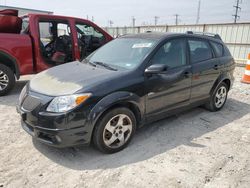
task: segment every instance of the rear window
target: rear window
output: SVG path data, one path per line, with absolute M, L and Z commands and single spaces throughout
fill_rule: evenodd
M 204 61 L 211 59 L 212 59 L 212 52 L 208 42 L 207 41 L 199 40 L 195 40 L 189 39 L 188 42 L 190 50 L 190 53 L 191 63 L 196 63 Z
M 221 44 L 215 42 L 211 42 L 211 44 L 215 52 L 216 57 L 222 57 L 223 55 L 223 50 L 224 52 L 223 47 Z

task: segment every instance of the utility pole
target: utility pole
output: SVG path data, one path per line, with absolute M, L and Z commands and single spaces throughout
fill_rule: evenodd
M 240 0 L 237 0 L 236 5 L 232 6 L 235 8 L 235 14 L 231 16 L 235 17 L 234 18 L 234 23 L 238 22 L 236 21 L 241 17 L 238 15 L 239 11 L 240 9 L 241 11 L 241 7 L 239 6 L 240 2 Z M 242 3 L 242 2 L 241 1 L 241 3 Z
M 196 24 L 199 24 L 200 16 L 200 12 L 201 0 L 199 0 L 198 5 L 197 15 Z
M 175 25 L 179 25 L 178 24 L 179 18 L 178 20 L 179 16 L 178 14 L 173 15 L 175 16 Z
M 154 19 L 155 27 L 157 25 L 159 17 L 157 16 L 155 16 Z
M 108 20 L 108 26 L 111 27 L 113 26 L 114 22 L 112 20 Z
M 134 16 L 132 18 L 132 26 L 135 27 L 135 22 L 136 20 Z

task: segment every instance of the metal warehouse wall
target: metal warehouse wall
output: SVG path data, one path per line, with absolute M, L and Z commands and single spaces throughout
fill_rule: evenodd
M 168 32 L 176 32 L 183 33 L 187 31 L 195 31 L 212 33 L 216 33 L 220 35 L 229 48 L 235 59 L 239 62 L 245 62 L 247 58 L 247 54 L 250 53 L 250 22 L 248 23 L 226 24 L 216 24 L 194 25 L 182 25 L 174 26 L 176 25 L 166 26 L 151 26 L 129 27 L 120 27 L 104 28 L 108 33 L 115 37 L 119 36 L 120 35 L 136 33 L 142 33 L 147 31 Z

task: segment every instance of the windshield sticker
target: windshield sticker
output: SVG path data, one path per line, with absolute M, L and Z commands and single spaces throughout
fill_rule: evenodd
M 152 45 L 152 43 L 137 43 L 139 44 L 135 44 L 131 47 L 134 48 L 150 48 Z

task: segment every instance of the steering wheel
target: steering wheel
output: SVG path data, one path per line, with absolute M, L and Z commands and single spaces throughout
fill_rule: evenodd
M 53 40 L 50 42 L 46 45 L 45 45 L 44 49 L 45 47 L 45 51 L 48 57 L 52 57 L 52 56 L 55 52 L 54 46 L 55 40 Z

